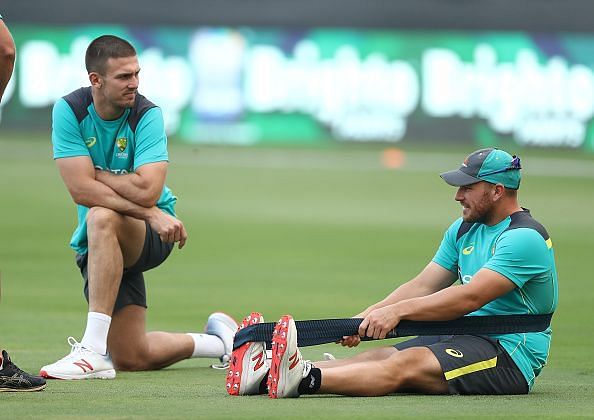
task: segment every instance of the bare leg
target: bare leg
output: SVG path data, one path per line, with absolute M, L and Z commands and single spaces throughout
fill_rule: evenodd
M 314 362 L 315 367 L 323 369 L 333 367 L 344 366 L 367 361 L 377 361 L 385 359 L 393 355 L 395 351 L 399 351 L 392 347 L 381 347 L 379 348 L 371 349 L 358 354 L 349 358 L 332 360 L 318 361 Z
M 146 308 L 135 305 L 128 305 L 114 314 L 108 338 L 108 349 L 112 357 L 116 369 L 131 371 L 159 369 L 190 357 L 194 348 L 194 342 L 190 336 L 186 334 L 162 332 L 145 332 L 146 316 Z
M 400 351 L 393 349 L 391 356 L 377 361 L 366 361 L 327 368 L 322 368 L 322 382 L 319 393 L 326 393 L 356 396 L 379 396 L 403 390 L 412 390 L 416 392 L 435 394 L 447 394 L 448 388 L 439 363 L 432 352 L 424 347 L 415 347 Z
M 119 288 L 124 267 L 131 267 L 138 259 L 143 249 L 146 232 L 146 227 L 144 221 L 125 216 L 106 208 L 95 207 L 90 209 L 87 218 L 87 223 L 89 254 L 88 267 L 89 303 L 89 311 L 102 313 L 111 316 Z
M 89 210 L 87 221 L 87 228 L 89 249 L 88 262 L 89 314 L 86 330 L 80 345 L 76 344 L 78 350 L 55 363 L 42 368 L 45 376 L 66 379 L 109 378 L 115 377 L 114 367 L 121 370 L 143 370 L 158 369 L 193 356 L 195 344 L 193 337 L 187 334 L 158 332 L 146 333 L 146 308 L 136 305 L 128 305 L 113 314 L 114 305 L 119 289 L 124 268 L 133 266 L 138 260 L 143 249 L 146 233 L 146 223 L 104 208 L 96 207 Z M 223 352 L 224 345 L 220 338 L 212 336 L 214 342 Z M 85 359 L 78 359 L 82 351 L 87 352 L 85 358 L 91 357 L 92 364 Z M 106 348 L 111 354 L 113 365 L 105 355 Z M 207 348 L 206 353 L 219 351 Z M 77 368 L 84 370 L 83 375 Z M 81 360 L 85 365 L 79 366 Z
M 144 221 L 125 216 L 108 209 L 96 207 L 91 209 L 88 216 L 89 254 L 89 311 L 104 313 L 111 316 L 119 288 L 124 267 L 129 267 L 135 264 L 143 249 L 146 232 L 146 226 Z M 108 348 L 117 369 L 124 370 L 143 370 L 158 369 L 190 357 L 194 348 L 194 343 L 191 337 L 185 334 L 161 332 L 145 332 L 146 309 L 136 305 L 128 305 L 113 315 L 108 337 Z

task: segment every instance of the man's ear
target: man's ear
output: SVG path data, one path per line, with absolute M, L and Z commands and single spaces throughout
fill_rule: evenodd
M 494 188 L 492 190 L 493 197 L 494 201 L 497 201 L 502 198 L 505 194 L 505 186 L 501 184 L 497 183 L 499 184 L 495 184 Z
M 96 72 L 90 72 L 88 75 L 91 86 L 98 88 L 101 88 L 102 84 L 102 77 Z

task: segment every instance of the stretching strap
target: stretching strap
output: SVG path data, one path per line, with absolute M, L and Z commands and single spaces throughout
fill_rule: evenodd
M 550 325 L 552 314 L 528 315 L 468 316 L 449 321 L 418 321 L 402 320 L 396 327 L 388 333 L 386 338 L 391 338 L 426 335 L 469 335 L 504 334 L 526 332 L 538 332 L 546 330 Z M 339 341 L 342 337 L 356 335 L 363 318 L 346 318 L 344 319 L 328 319 L 295 321 L 297 330 L 298 346 L 303 347 L 329 343 Z M 245 327 L 237 332 L 234 341 L 234 350 L 247 342 L 263 342 L 270 343 L 275 323 L 269 322 Z M 372 340 L 372 338 L 365 337 L 361 340 Z

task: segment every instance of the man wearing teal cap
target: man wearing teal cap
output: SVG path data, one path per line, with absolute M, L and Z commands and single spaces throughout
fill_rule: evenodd
M 449 226 L 434 257 L 418 275 L 398 288 L 384 299 L 370 306 L 355 317 L 364 318 L 359 329 L 359 335 L 343 338 L 342 345 L 357 346 L 361 337 L 383 338 L 403 320 L 426 321 L 447 321 L 463 316 L 477 316 L 551 314 L 555 311 L 558 299 L 557 277 L 552 242 L 545 228 L 532 217 L 529 211 L 518 204 L 517 191 L 520 185 L 520 159 L 501 150 L 490 148 L 476 151 L 469 155 L 458 169 L 440 174 L 447 183 L 458 187 L 455 198 L 462 206 L 462 216 Z M 265 343 L 246 343 L 233 352 L 227 383 L 228 392 L 233 395 L 260 394 L 266 389 L 271 398 L 296 397 L 303 394 L 325 393 L 358 396 L 378 396 L 401 391 L 431 394 L 527 394 L 547 361 L 552 329 L 534 332 L 481 336 L 473 335 L 427 336 L 414 338 L 391 347 L 376 348 L 347 359 L 316 362 L 303 361 L 297 345 L 297 332 L 293 318 L 285 314 L 276 326 L 273 338 L 272 361 L 264 366 L 250 364 L 250 360 L 260 360 L 258 353 L 265 352 Z
M 519 188 L 521 179 L 520 164 L 520 160 L 517 156 L 512 156 L 505 151 L 491 148 L 476 151 L 467 157 L 459 169 L 447 172 L 441 174 L 441 177 L 449 184 L 455 186 L 465 186 L 474 184 L 483 181 L 493 184 L 501 184 L 508 189 L 515 190 Z

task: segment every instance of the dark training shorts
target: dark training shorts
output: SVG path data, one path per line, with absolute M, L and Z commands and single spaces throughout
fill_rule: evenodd
M 448 384 L 449 394 L 478 394 L 482 395 L 527 394 L 529 390 L 527 383 L 522 373 L 503 347 L 495 340 L 484 336 L 462 335 L 450 335 L 446 336 L 421 336 L 399 343 L 394 346 L 397 350 L 402 350 L 412 347 L 427 347 L 434 353 L 440 364 Z
M 161 264 L 169 255 L 173 248 L 173 244 L 169 243 L 163 243 L 157 233 L 146 222 L 146 234 L 143 249 L 138 261 L 131 267 L 124 269 L 119 291 L 116 300 L 114 307 L 114 313 L 126 306 L 132 304 L 144 307 L 146 308 L 146 291 L 143 273 Z M 84 293 L 88 302 L 88 273 L 87 269 L 88 259 L 88 254 L 76 254 L 76 263 L 80 270 L 84 280 Z

